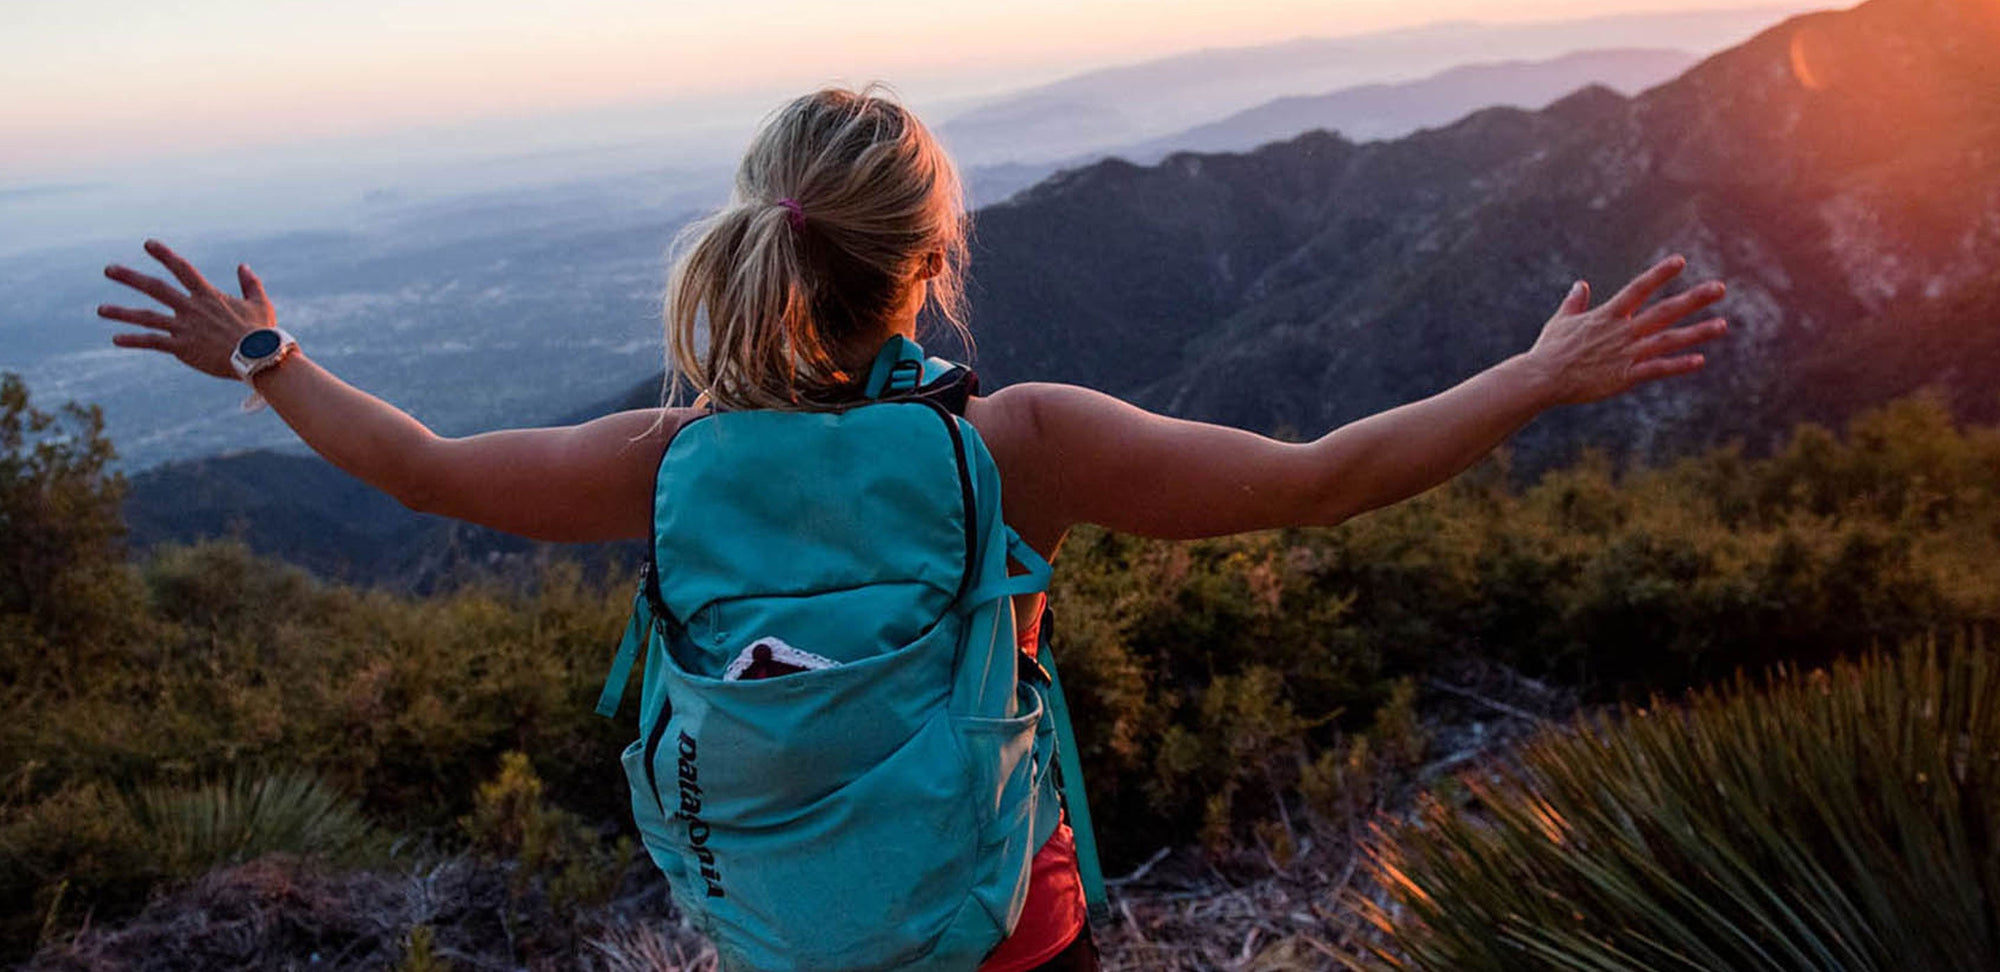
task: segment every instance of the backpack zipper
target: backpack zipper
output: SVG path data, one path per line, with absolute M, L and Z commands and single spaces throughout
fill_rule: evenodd
M 663 819 L 668 817 L 666 806 L 657 786 L 657 773 L 654 761 L 666 727 L 671 720 L 672 708 L 667 680 L 662 678 L 660 688 L 662 695 L 661 706 L 650 731 L 643 753 L 645 770 L 649 787 L 659 805 Z M 663 646 L 659 658 L 663 665 L 672 663 L 664 657 L 672 649 L 668 646 Z M 658 620 L 655 616 L 648 638 L 660 633 Z M 649 663 L 655 657 L 649 652 Z

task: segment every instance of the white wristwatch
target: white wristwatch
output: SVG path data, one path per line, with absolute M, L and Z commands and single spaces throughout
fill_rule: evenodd
M 278 364 L 298 346 L 296 341 L 288 332 L 276 327 L 255 329 L 242 336 L 231 356 L 231 364 L 238 377 L 250 385 L 255 375 Z M 265 407 L 265 403 L 252 384 L 252 391 L 242 404 L 242 411 L 253 412 Z

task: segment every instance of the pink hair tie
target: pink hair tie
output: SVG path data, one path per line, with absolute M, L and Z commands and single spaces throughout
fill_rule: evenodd
M 778 204 L 782 206 L 788 211 L 787 220 L 794 231 L 803 230 L 805 222 L 805 215 L 802 207 L 796 200 L 790 197 L 779 199 Z

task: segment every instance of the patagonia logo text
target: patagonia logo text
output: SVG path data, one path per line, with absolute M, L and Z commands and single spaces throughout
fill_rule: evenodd
M 706 846 L 710 838 L 710 827 L 700 816 L 702 808 L 702 791 L 698 783 L 697 742 L 691 735 L 682 730 L 678 738 L 678 763 L 679 807 L 675 816 L 686 823 L 688 845 L 700 863 L 699 872 L 705 883 L 707 897 L 720 898 L 725 896 L 714 852 Z

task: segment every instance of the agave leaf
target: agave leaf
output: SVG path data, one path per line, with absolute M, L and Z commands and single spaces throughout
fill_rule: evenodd
M 1434 805 L 1418 822 L 1378 829 L 1368 861 L 1392 899 L 1373 913 L 1399 969 L 1748 970 L 1766 972 L 1943 972 L 2000 966 L 2000 663 L 1977 643 L 1942 652 L 1928 639 L 1900 652 L 1804 674 L 1780 669 L 1759 683 L 1743 676 L 1722 689 L 1695 693 L 1676 707 L 1654 703 L 1549 729 L 1521 749 L 1514 766 L 1473 784 L 1475 811 Z

